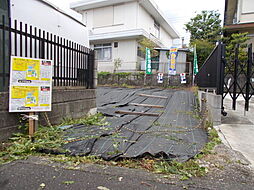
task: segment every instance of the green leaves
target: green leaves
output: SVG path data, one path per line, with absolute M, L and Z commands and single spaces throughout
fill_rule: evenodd
M 78 119 L 66 118 L 63 119 L 61 126 L 68 125 L 76 124 L 91 125 L 104 126 L 110 124 L 104 120 L 106 120 L 106 116 L 105 118 L 101 113 L 100 113 L 90 116 Z
M 76 183 L 73 181 L 64 181 L 63 184 L 70 185 Z
M 210 54 L 213 50 L 215 46 L 215 44 L 214 44 L 208 40 L 194 40 L 191 42 L 191 46 L 192 46 L 196 45 L 196 49 L 198 62 L 198 68 L 202 68 L 201 67 Z M 192 58 L 194 57 L 192 52 L 192 54 L 189 56 Z
M 191 36 L 191 42 L 193 42 L 195 40 L 205 40 L 214 43 L 219 39 L 222 31 L 221 24 L 220 15 L 217 11 L 211 10 L 213 11 L 203 11 L 199 14 L 198 14 L 189 21 L 185 26 L 186 31 L 190 32 Z
M 12 146 L 7 147 L 4 151 L 0 152 L 0 164 L 3 163 L 8 162 L 19 159 L 25 159 L 30 155 L 36 154 L 38 150 L 43 149 L 57 149 L 61 147 L 61 146 L 64 142 L 63 137 L 62 139 L 63 131 L 59 129 L 57 128 L 59 127 L 44 127 L 40 126 L 34 137 L 36 141 L 32 142 L 28 135 L 22 134 L 23 133 L 18 133 L 14 134 L 12 138 L 9 140 L 13 141 L 11 145 Z
M 201 67 L 210 54 L 214 48 L 215 46 L 215 42 L 216 42 L 221 38 L 222 30 L 221 24 L 220 15 L 217 11 L 211 10 L 213 11 L 203 11 L 199 14 L 198 14 L 189 21 L 185 26 L 186 31 L 190 32 L 191 35 L 190 44 L 192 46 L 196 45 L 197 56 L 198 62 L 198 67 L 201 68 Z M 193 58 L 193 55 L 189 56 Z

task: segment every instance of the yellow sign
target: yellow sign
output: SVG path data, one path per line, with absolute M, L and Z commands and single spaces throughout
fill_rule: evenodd
M 52 77 L 53 71 L 52 69 L 53 65 L 51 60 L 47 60 L 28 58 L 19 57 L 11 56 L 11 64 L 10 87 L 10 91 L 9 112 L 34 112 L 47 111 L 51 111 L 52 91 Z
M 24 99 L 25 101 L 25 107 L 34 107 L 38 106 L 39 94 L 39 87 L 27 86 L 12 86 L 11 91 L 11 98 L 14 99 Z
M 39 74 L 40 68 L 40 60 L 32 59 L 17 58 L 13 58 L 13 70 L 16 71 L 26 71 L 26 80 L 39 80 L 40 76 Z

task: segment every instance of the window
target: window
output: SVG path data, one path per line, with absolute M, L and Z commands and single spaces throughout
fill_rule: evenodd
M 145 56 L 145 54 L 141 49 L 140 45 L 138 45 L 137 52 L 137 56 L 138 56 L 145 59 L 146 54 Z
M 157 23 L 154 19 L 154 29 L 155 33 L 154 31 L 154 36 L 159 39 L 160 37 L 160 27 L 159 23 Z
M 98 44 L 94 45 L 95 55 L 95 59 L 103 61 L 108 61 L 112 59 L 112 44 L 110 43 L 107 43 L 103 44 Z

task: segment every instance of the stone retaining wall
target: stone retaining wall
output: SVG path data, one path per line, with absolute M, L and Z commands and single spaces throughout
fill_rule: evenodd
M 218 95 L 211 93 L 202 91 L 198 91 L 199 101 L 200 107 L 200 111 L 203 112 L 204 112 L 206 108 L 208 111 L 208 120 L 212 122 L 214 126 L 222 124 L 221 123 L 221 107 L 222 97 L 219 95 Z
M 53 125 L 61 123 L 63 118 L 79 118 L 84 116 L 92 109 L 96 109 L 96 100 L 95 89 L 88 89 L 81 87 L 74 87 L 70 88 L 64 87 L 58 87 L 53 89 L 52 112 L 47 112 L 50 121 Z M 20 118 L 20 114 L 14 113 L 8 113 L 9 93 L 7 92 L 1 92 L 0 95 L 1 96 L 0 101 L 0 141 L 6 140 L 10 137 L 12 133 L 17 132 Z M 44 117 L 40 115 L 40 121 L 43 125 L 46 123 Z
M 146 80 L 145 81 L 145 76 L 142 74 L 138 74 L 132 73 L 134 74 L 125 75 L 113 74 L 109 74 L 101 75 L 103 74 L 98 74 L 98 85 L 117 85 L 121 86 L 122 85 L 141 86 L 157 86 L 161 87 L 174 86 L 182 86 L 180 76 L 178 75 L 172 76 L 174 75 L 168 76 L 166 73 L 163 78 L 163 83 L 161 84 L 158 83 L 157 74 L 149 75 L 146 76 Z M 186 77 L 187 81 L 187 85 L 191 83 L 191 77 L 189 76 Z

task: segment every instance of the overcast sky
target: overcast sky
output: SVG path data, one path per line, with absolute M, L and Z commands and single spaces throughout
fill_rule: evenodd
M 188 22 L 192 17 L 196 15 L 196 13 L 200 13 L 203 10 L 217 10 L 222 14 L 221 19 L 223 19 L 224 8 L 225 0 L 154 0 L 158 5 L 160 9 L 161 9 L 168 20 L 177 31 L 180 35 L 181 37 L 185 37 L 187 43 L 188 41 L 188 37 L 189 35 L 185 32 L 184 28 L 184 24 Z M 61 8 L 61 9 L 68 10 L 70 2 L 74 2 L 78 0 L 47 0 L 54 4 Z

